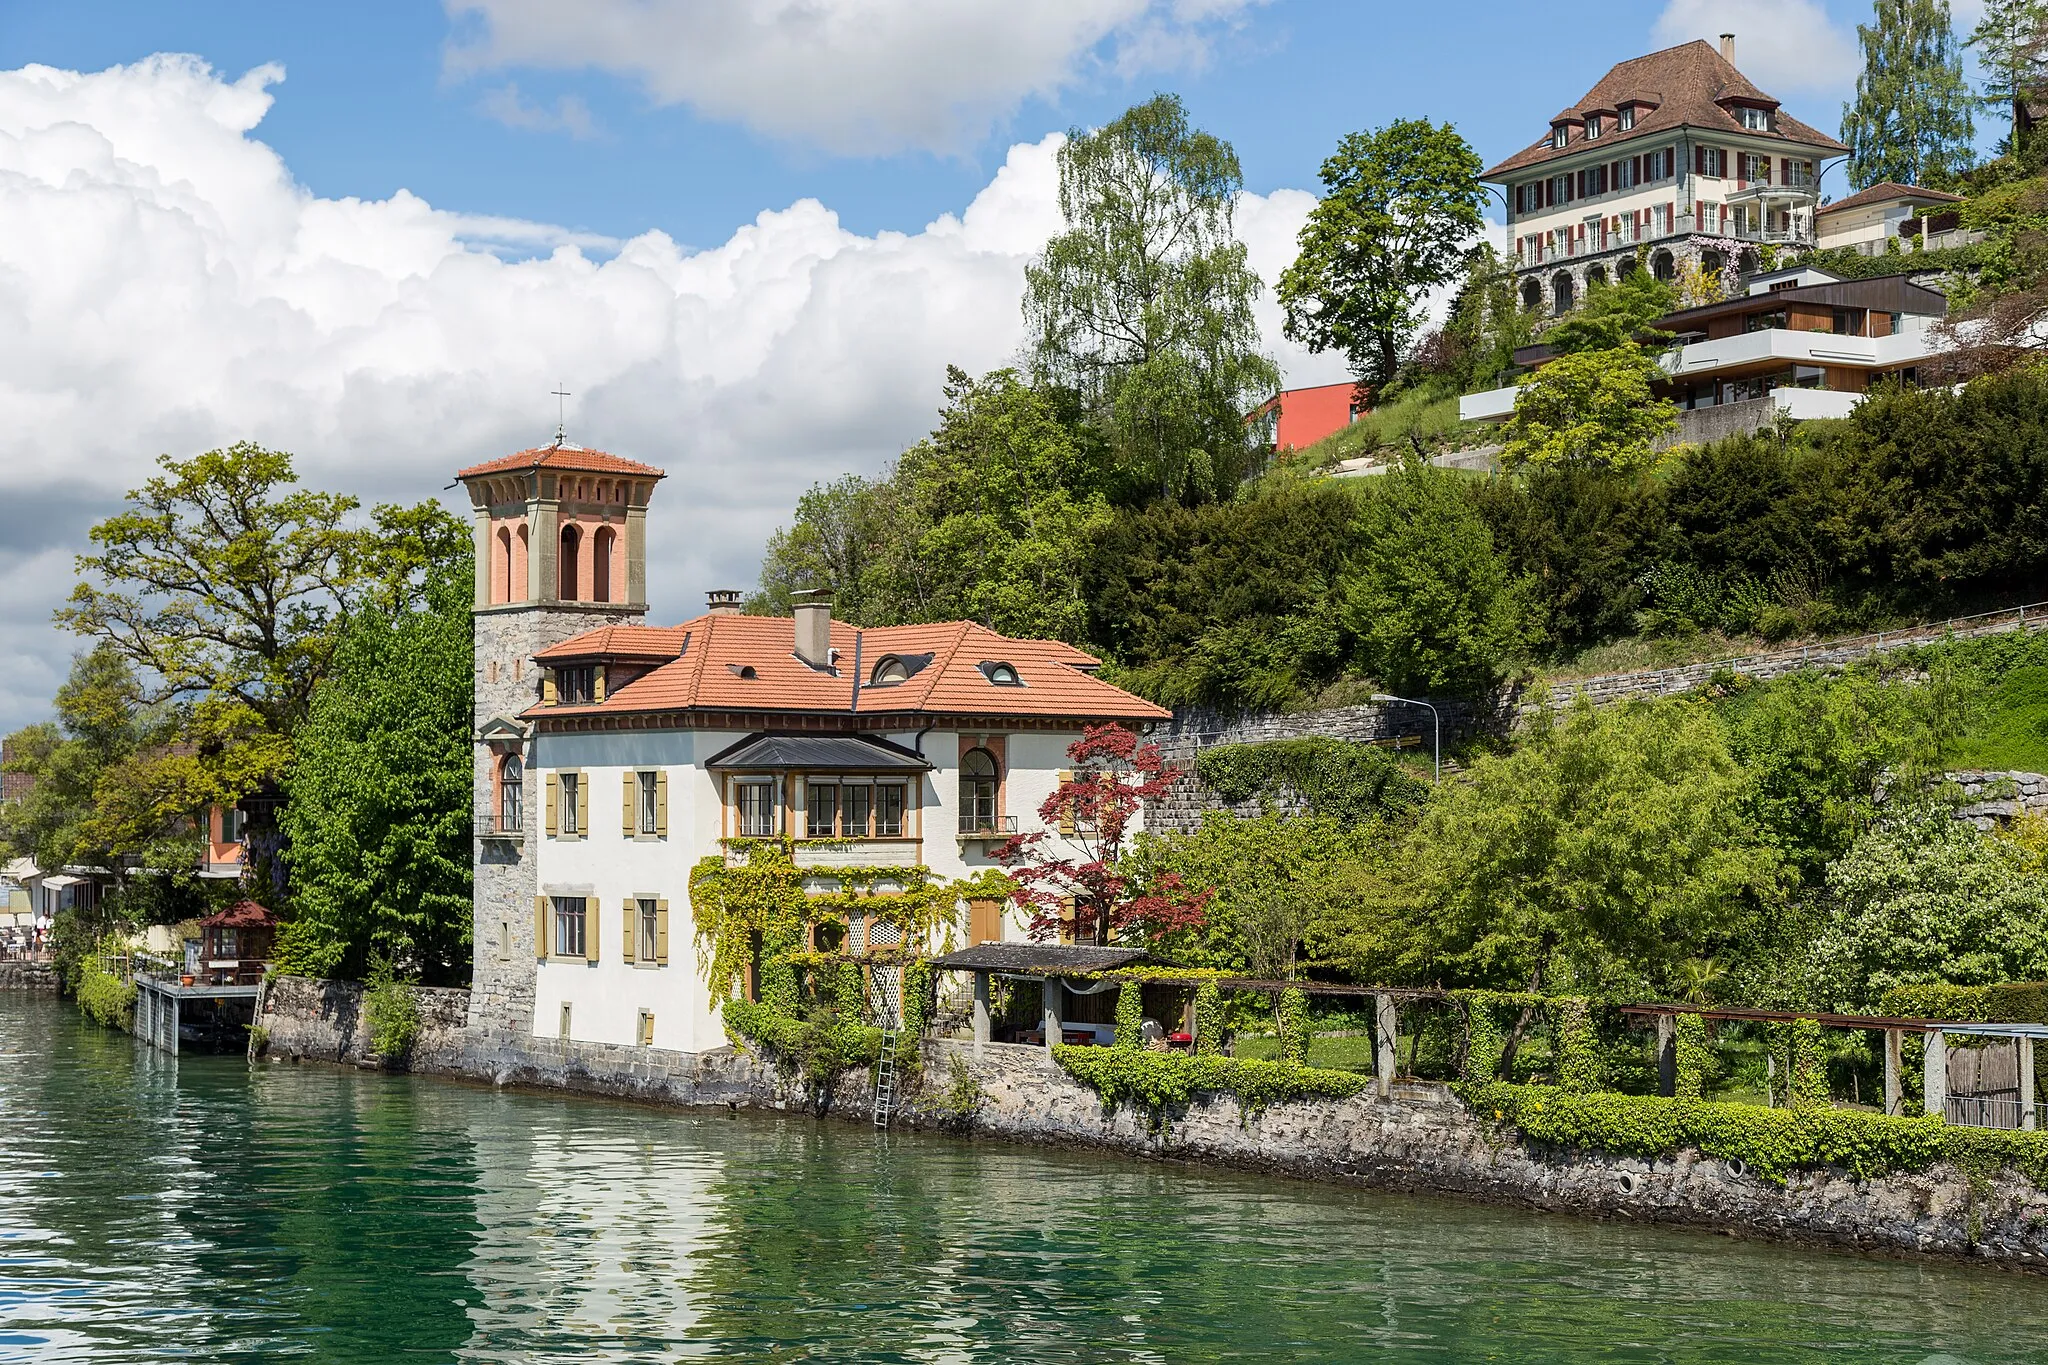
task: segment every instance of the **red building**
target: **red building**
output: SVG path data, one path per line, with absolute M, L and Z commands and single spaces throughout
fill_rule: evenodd
M 1346 382 L 1282 391 L 1253 412 L 1248 421 L 1268 423 L 1275 453 L 1304 449 L 1344 428 L 1370 410 L 1369 398 L 1355 383 Z

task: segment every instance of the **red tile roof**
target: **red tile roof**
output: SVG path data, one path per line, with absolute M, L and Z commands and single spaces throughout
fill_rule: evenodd
M 1823 206 L 1819 211 L 1822 215 L 1875 203 L 1896 200 L 1921 200 L 1944 203 L 1961 203 L 1961 196 L 1888 181 L 1872 185 L 1844 199 Z
M 686 627 L 667 628 L 614 624 L 584 633 L 540 651 L 535 657 L 540 662 L 594 658 L 645 660 L 677 658 L 684 650 L 690 634 Z
M 1774 107 L 1779 103 L 1753 85 L 1707 41 L 1698 40 L 1616 64 L 1577 104 L 1558 113 L 1551 122 L 1578 118 L 1589 111 L 1612 111 L 1633 99 L 1640 104 L 1633 129 L 1610 128 L 1596 144 L 1603 149 L 1690 127 L 1770 139 L 1827 154 L 1844 154 L 1848 149 L 1837 140 L 1779 111 L 1773 132 L 1743 129 L 1736 115 L 1717 101 L 1732 100 Z M 1549 134 L 1486 171 L 1481 178 L 1491 181 L 1515 171 L 1585 152 L 1596 146 L 1579 135 L 1562 148 L 1551 147 Z
M 543 468 L 603 474 L 618 474 L 657 478 L 665 477 L 664 470 L 598 450 L 587 449 L 568 443 L 529 449 L 460 470 L 455 474 L 458 479 Z
M 249 928 L 273 926 L 278 922 L 274 913 L 254 901 L 245 899 L 224 910 L 200 920 L 202 927 L 220 927 Z
M 535 656 L 541 661 L 599 657 L 642 658 L 655 637 L 681 654 L 619 688 L 594 705 L 532 707 L 524 716 L 534 718 L 698 710 L 1016 716 L 1142 721 L 1168 719 L 1172 713 L 1082 671 L 1100 664 L 1094 656 L 1064 642 L 1009 638 L 970 622 L 867 628 L 833 620 L 829 631 L 835 669 L 816 669 L 796 657 L 793 619 L 711 612 L 667 629 L 610 626 L 575 637 Z M 904 682 L 877 687 L 866 682 L 882 657 L 924 654 L 932 659 Z M 997 686 L 978 665 L 1009 662 L 1024 685 Z M 856 711 L 854 679 L 856 652 L 861 680 Z

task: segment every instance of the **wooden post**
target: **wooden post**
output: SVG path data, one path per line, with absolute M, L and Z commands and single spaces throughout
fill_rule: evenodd
M 1047 976 L 1043 983 L 1043 1016 L 1044 1044 L 1048 1052 L 1062 1040 L 1061 1026 L 1062 986 L 1058 978 Z
M 1388 1099 L 1397 1063 L 1397 1037 L 1398 1017 L 1394 997 L 1388 994 L 1375 995 L 1375 1075 L 1377 1095 Z
M 1902 1083 L 1904 1034 L 1902 1030 L 1887 1029 L 1884 1040 L 1884 1080 L 1883 1113 L 1892 1116 L 1904 1116 L 1903 1087 Z
M 976 1060 L 981 1060 L 984 1045 L 990 1039 L 990 977 L 988 971 L 976 971 L 973 975 L 973 1053 Z
M 2034 1071 L 2034 1041 L 2032 1037 L 2022 1036 L 2016 1040 L 2018 1053 L 2018 1085 L 2020 1109 L 2020 1128 L 2031 1132 L 2037 1129 L 2036 1094 Z
M 1930 1030 L 1926 1036 L 1926 1050 L 1924 1074 L 1924 1107 L 1926 1113 L 1936 1115 L 1945 1114 L 1947 1094 L 1947 1051 L 1945 1033 L 1940 1030 Z
M 1675 1015 L 1661 1014 L 1655 1018 L 1658 1083 L 1660 1096 L 1675 1097 L 1677 1076 Z

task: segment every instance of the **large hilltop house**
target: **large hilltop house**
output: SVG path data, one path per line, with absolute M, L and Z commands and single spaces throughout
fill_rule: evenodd
M 460 471 L 476 516 L 474 1024 L 529 1023 L 532 1035 L 700 1052 L 725 1045 L 719 1005 L 698 964 L 688 889 L 691 868 L 740 840 L 781 839 L 799 867 L 921 867 L 945 882 L 994 866 L 993 851 L 1013 834 L 1040 828 L 1036 812 L 1062 779 L 1069 745 L 1092 723 L 1147 725 L 1171 714 L 1093 676 L 1099 661 L 1066 643 L 1009 638 L 970 622 L 865 629 L 832 619 L 830 602 L 812 594 L 789 618 L 742 615 L 737 592 L 712 593 L 708 611 L 669 628 L 645 625 L 646 510 L 662 470 L 562 441 Z M 962 907 L 961 936 L 970 944 L 1024 938 L 1023 921 L 997 901 Z
M 1699 40 L 1617 64 L 1576 103 L 1553 115 L 1542 138 L 1487 170 L 1482 178 L 1503 187 L 1523 307 L 1561 314 L 1571 309 L 1592 280 L 1611 279 L 1643 249 L 1656 277 L 1670 281 L 1689 263 L 1709 271 L 1751 273 L 1761 245 L 1815 246 L 1821 163 L 1848 152 L 1842 143 L 1791 116 L 1735 69 L 1733 35 L 1722 35 L 1720 51 Z

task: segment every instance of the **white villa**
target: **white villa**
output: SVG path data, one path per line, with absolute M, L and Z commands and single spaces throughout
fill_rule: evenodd
M 961 880 L 995 864 L 991 852 L 1014 832 L 1033 830 L 1085 725 L 1114 721 L 1140 728 L 1171 714 L 1092 676 L 1099 661 L 1062 642 L 1008 638 L 970 622 L 865 629 L 831 619 L 830 602 L 814 596 L 787 618 L 742 615 L 737 592 L 712 593 L 709 611 L 672 627 L 645 626 L 645 510 L 661 470 L 561 442 L 460 472 L 475 507 L 477 698 L 475 985 L 473 1011 L 531 1019 L 532 1035 L 696 1051 L 725 1046 L 718 1003 L 699 968 L 688 887 L 691 868 L 735 839 L 787 839 L 798 866 L 924 867 L 941 880 Z M 963 909 L 960 942 L 1022 940 L 1025 924 L 998 901 Z

